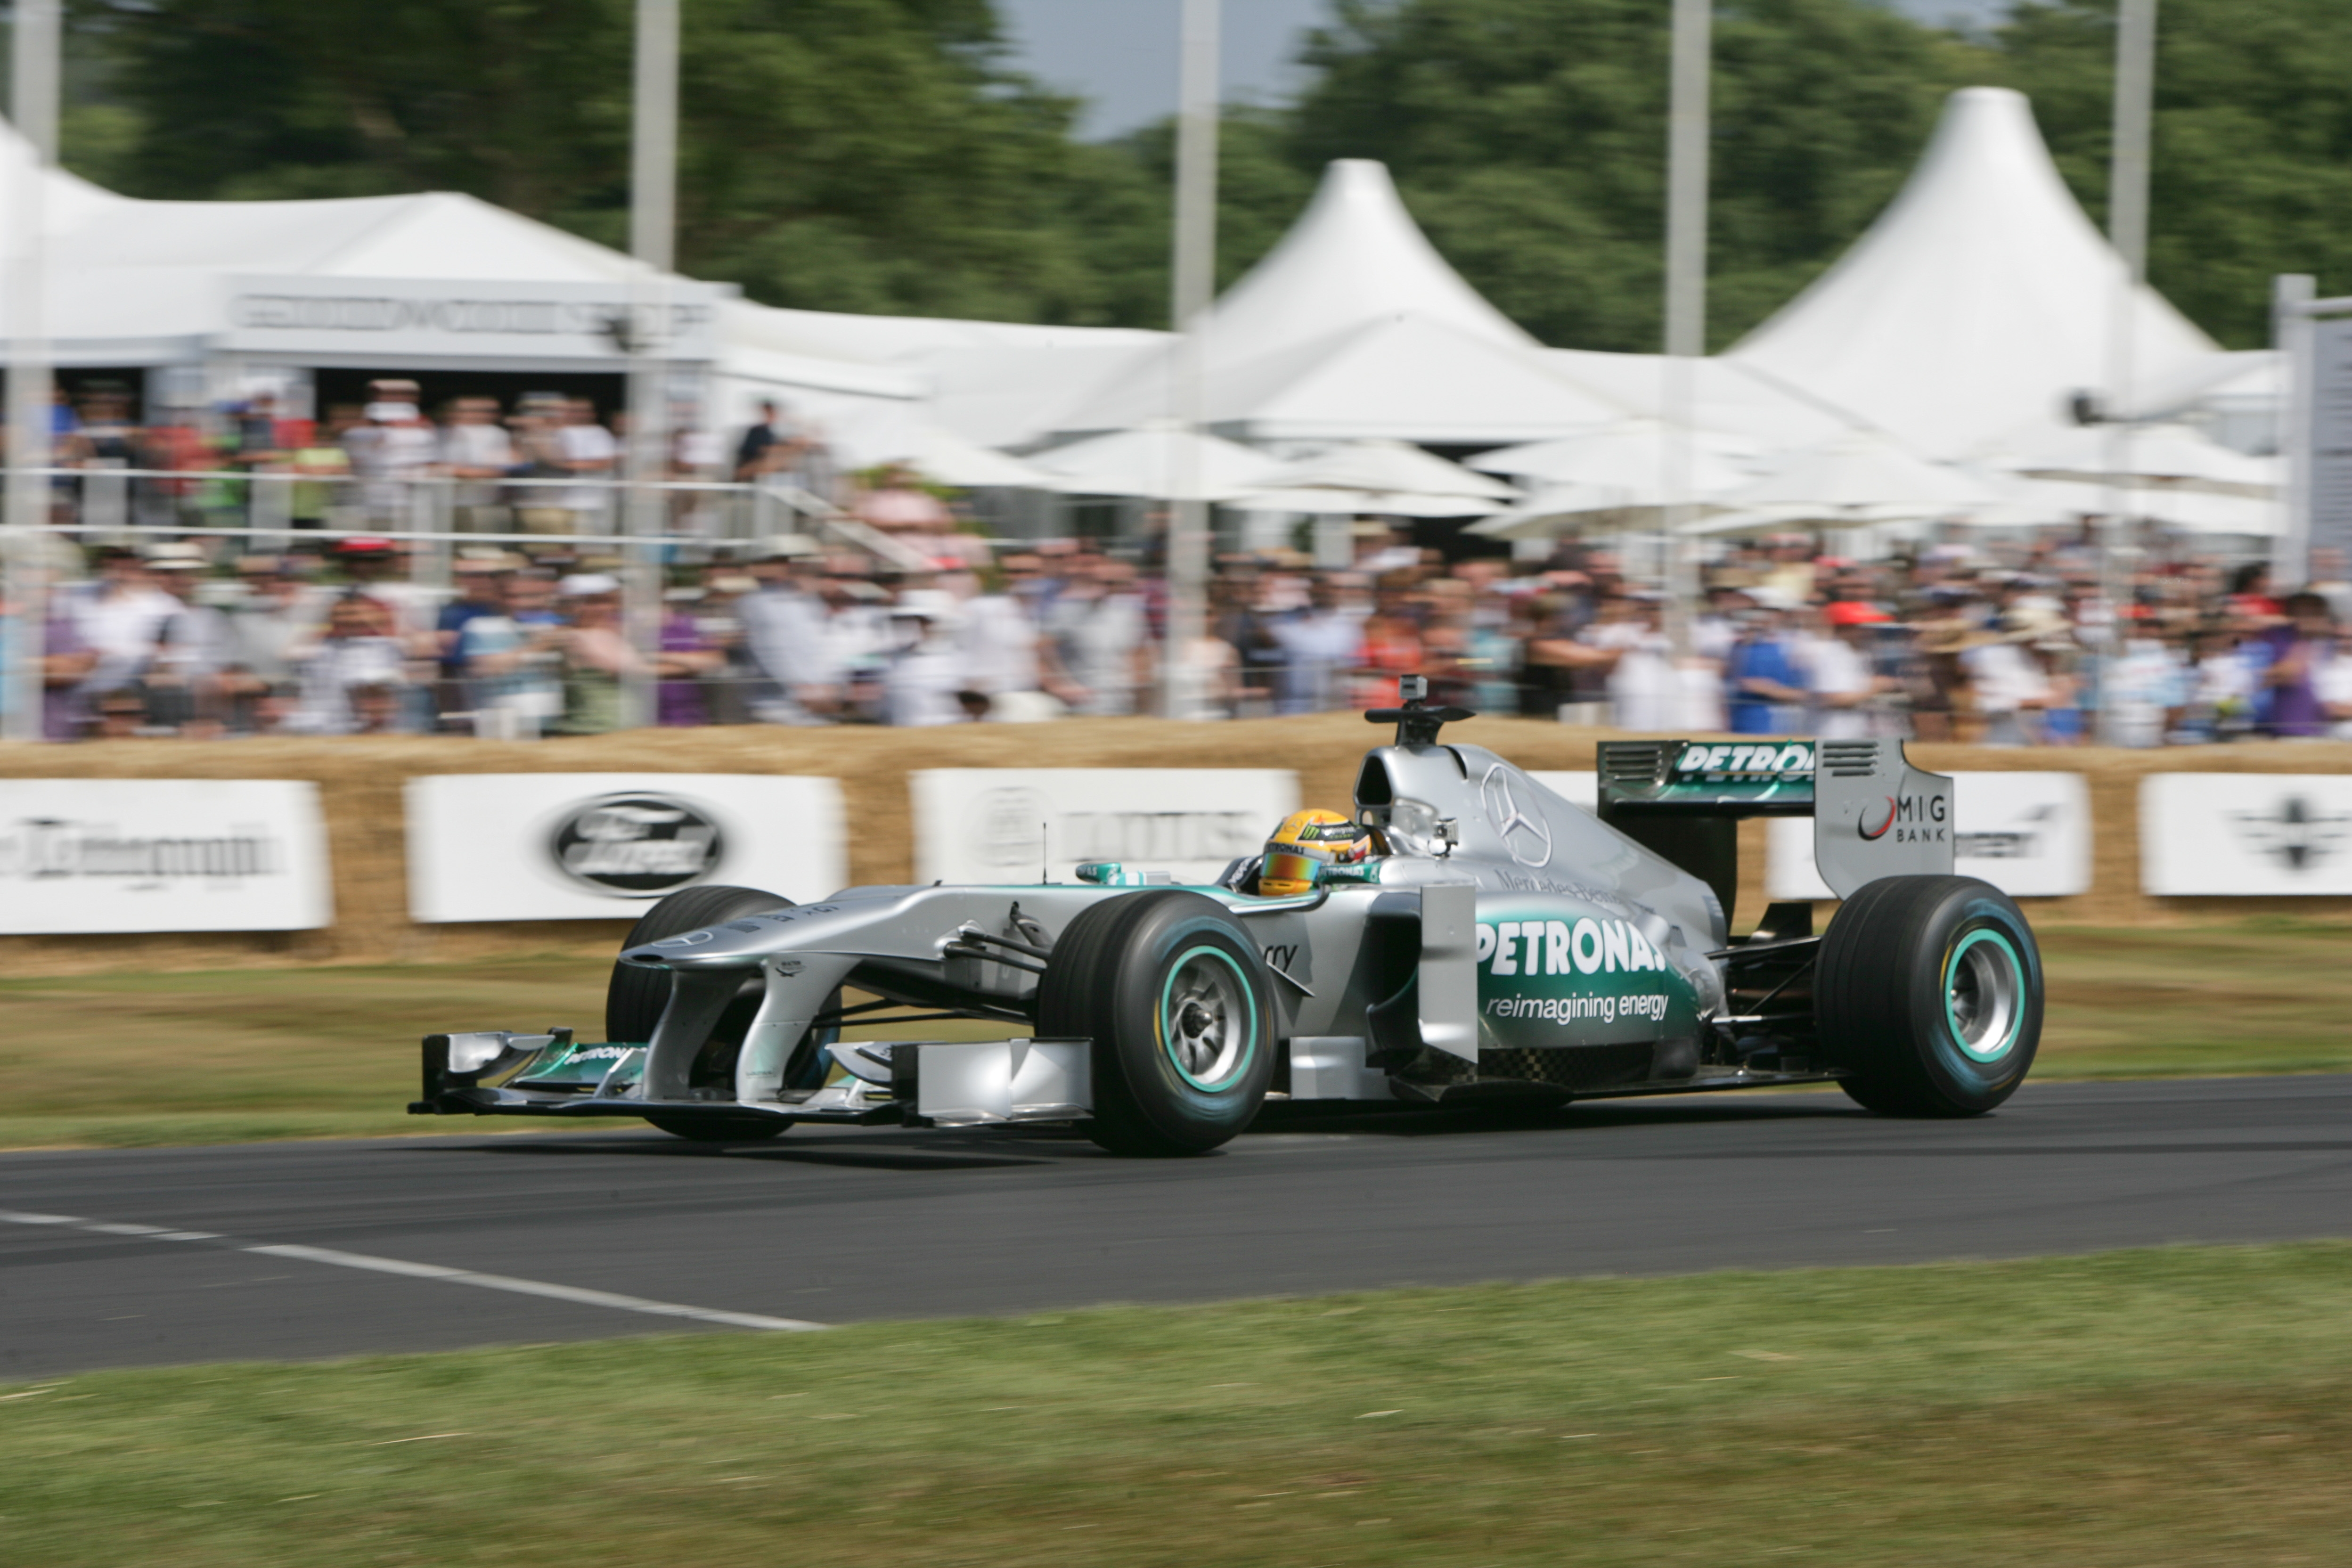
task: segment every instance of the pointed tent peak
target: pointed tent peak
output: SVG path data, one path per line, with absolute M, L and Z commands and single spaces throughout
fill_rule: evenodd
M 1288 347 L 1377 320 L 1412 315 L 1433 317 L 1470 334 L 1517 346 L 1534 346 L 1536 341 L 1478 294 L 1440 255 L 1408 213 L 1385 164 L 1370 160 L 1336 160 L 1328 165 L 1315 196 L 1284 238 L 1217 302 L 1211 321 L 1212 353 L 1228 360 Z
M 2074 391 L 2104 388 L 2108 375 L 2108 324 L 2125 266 L 2066 188 L 2021 92 L 1980 86 L 1951 94 L 1931 142 L 1898 195 L 1828 272 L 1728 352 L 1731 360 L 1820 396 L 1931 454 L 1956 455 L 2050 411 Z M 2141 288 L 2133 309 L 2134 355 L 2141 380 L 2155 380 L 2217 352 L 2214 343 L 2151 289 Z

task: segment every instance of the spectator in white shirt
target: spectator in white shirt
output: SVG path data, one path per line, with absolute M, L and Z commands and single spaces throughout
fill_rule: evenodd
M 498 422 L 499 404 L 492 398 L 469 396 L 455 400 L 450 408 L 450 422 L 440 437 L 439 458 L 446 473 L 461 482 L 455 487 L 452 500 L 457 527 L 465 531 L 499 531 L 508 521 L 506 510 L 498 504 L 498 487 L 490 481 L 505 479 L 519 464 L 509 433 Z
M 2338 642 L 2332 656 L 2316 665 L 2312 676 L 2315 691 L 2329 722 L 2329 738 L 2340 741 L 2352 741 L 2352 649 Z
M 164 624 L 181 610 L 178 600 L 156 588 L 144 561 L 128 549 L 111 548 L 100 552 L 98 580 L 73 596 L 75 630 L 83 647 L 97 656 L 77 695 L 83 700 L 135 684 L 149 669 Z
M 1070 577 L 1047 613 L 1046 624 L 1058 660 L 1071 680 L 1070 701 L 1075 710 L 1087 716 L 1123 716 L 1134 713 L 1136 692 L 1147 681 L 1148 621 L 1143 602 L 1134 586 L 1134 568 L 1130 563 L 1091 556 L 1076 564 Z
M 565 404 L 562 424 L 554 431 L 558 463 L 570 474 L 587 480 L 611 480 L 618 471 L 619 444 L 614 434 L 598 420 L 593 400 L 574 397 Z M 601 532 L 611 512 L 611 491 L 598 485 L 585 484 L 561 491 L 574 531 Z
M 1977 712 L 1985 726 L 1979 743 L 1990 746 L 2022 746 L 2038 739 L 2038 717 L 2049 707 L 2054 694 L 2043 667 L 2027 645 L 2035 633 L 2016 631 L 1960 656 L 1969 672 Z
M 405 683 L 404 650 L 400 641 L 388 634 L 388 615 L 379 604 L 354 592 L 332 603 L 322 636 L 298 652 L 300 686 L 299 709 L 289 728 L 307 733 L 334 735 L 387 727 L 378 710 L 377 692 L 399 690 Z M 367 700 L 355 704 L 354 696 L 368 688 Z
M 904 593 L 891 613 L 891 623 L 898 643 L 884 678 L 885 721 L 894 726 L 928 727 L 969 721 L 973 715 L 961 696 L 967 687 L 964 655 L 954 630 L 954 608 L 951 595 L 938 590 L 911 590 Z
M 1822 740 L 1864 739 L 1871 734 L 1870 700 L 1888 684 L 1874 673 L 1869 652 L 1870 628 L 1892 619 L 1886 613 L 1860 601 L 1838 600 L 1822 607 L 1818 630 L 1797 646 L 1797 662 L 1805 678 L 1812 734 Z
M 1324 575 L 1308 584 L 1308 605 L 1272 621 L 1269 631 L 1285 657 L 1277 688 L 1277 710 L 1285 715 L 1322 711 L 1342 705 L 1348 672 L 1360 663 L 1364 615 L 1346 603 L 1341 579 Z

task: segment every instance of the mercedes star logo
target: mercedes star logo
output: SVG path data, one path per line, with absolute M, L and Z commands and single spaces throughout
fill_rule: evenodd
M 1504 763 L 1492 764 L 1482 781 L 1481 796 L 1490 822 L 1513 860 L 1525 867 L 1538 869 L 1548 865 L 1553 851 L 1551 829 L 1539 814 L 1531 814 L 1519 804 L 1528 786 L 1521 783 L 1516 789 Z

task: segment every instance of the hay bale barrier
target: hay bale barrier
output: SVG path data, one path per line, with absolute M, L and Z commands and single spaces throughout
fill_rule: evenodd
M 618 772 L 818 775 L 838 779 L 844 793 L 851 880 L 865 885 L 912 879 L 914 826 L 907 775 L 928 768 L 1289 768 L 1298 773 L 1302 802 L 1346 806 L 1362 752 L 1384 735 L 1353 713 L 1192 724 L 1140 718 L 928 729 L 737 727 L 638 731 L 515 744 L 452 738 L 273 739 L 208 742 L 152 741 L 0 746 L 0 778 L 308 779 L 319 786 L 332 861 L 335 924 L 317 931 L 0 937 L 0 973 L 23 976 L 122 969 L 180 970 L 341 963 L 446 963 L 529 952 L 608 952 L 627 928 L 625 920 L 425 925 L 408 919 L 403 789 L 409 777 L 436 773 Z M 2352 774 L 2352 743 L 2289 743 L 2126 752 L 2096 749 L 2003 749 L 1915 743 L 1912 759 L 1933 771 L 2077 771 L 2088 775 L 2095 834 L 2093 888 L 2079 897 L 2032 900 L 2036 921 L 2106 925 L 2168 923 L 2268 913 L 2352 921 L 2352 898 L 2154 899 L 2140 892 L 2137 788 L 2143 775 L 2168 771 Z M 1509 718 L 1479 718 L 1448 729 L 1448 738 L 1485 746 L 1531 770 L 1590 769 L 1608 731 Z M 1764 907 L 1763 825 L 1742 825 L 1739 914 L 1750 920 Z

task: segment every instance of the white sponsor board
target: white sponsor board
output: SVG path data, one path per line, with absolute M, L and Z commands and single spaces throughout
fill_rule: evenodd
M 2352 776 L 2327 774 L 2159 773 L 2142 779 L 2139 805 L 2143 889 L 2156 896 L 2352 895 Z
M 423 922 L 633 918 L 658 898 L 701 883 L 752 887 L 804 902 L 838 891 L 846 879 L 842 805 L 838 782 L 828 778 L 730 774 L 580 773 L 436 775 L 412 778 L 405 787 L 410 916 Z
M 458 285 L 437 279 L 300 276 L 243 276 L 229 280 L 228 331 L 215 341 L 222 350 L 281 356 L 354 355 L 379 359 L 395 345 L 404 358 L 418 355 L 587 360 L 599 369 L 627 369 L 624 341 L 634 336 L 667 361 L 706 361 L 714 358 L 716 317 L 727 292 L 719 286 L 677 280 L 666 285 L 662 305 L 632 300 L 626 282 L 484 282 Z
M 1534 771 L 1528 775 L 1557 795 L 1589 812 L 1598 812 L 1598 771 L 1589 769 L 1568 771 Z
M 1956 874 L 1979 878 L 2018 898 L 2074 896 L 2090 888 L 2092 829 L 2084 776 L 2070 772 L 1965 772 L 1954 773 Z M 1830 900 L 1837 896 L 1822 881 L 1815 865 L 1813 818 L 1768 818 L 1767 893 L 1773 900 Z
M 1297 777 L 1287 770 L 1068 769 L 1029 770 L 972 769 L 919 771 L 908 779 L 915 813 L 917 878 L 924 882 L 1034 882 L 1043 874 L 1066 881 L 1081 861 L 1117 861 L 1137 870 L 1171 872 L 1179 883 L 1207 884 L 1234 858 L 1256 853 L 1284 817 L 1298 808 Z
M 54 934 L 299 930 L 324 927 L 332 921 L 327 847 L 315 784 L 307 781 L 0 779 L 0 933 Z

